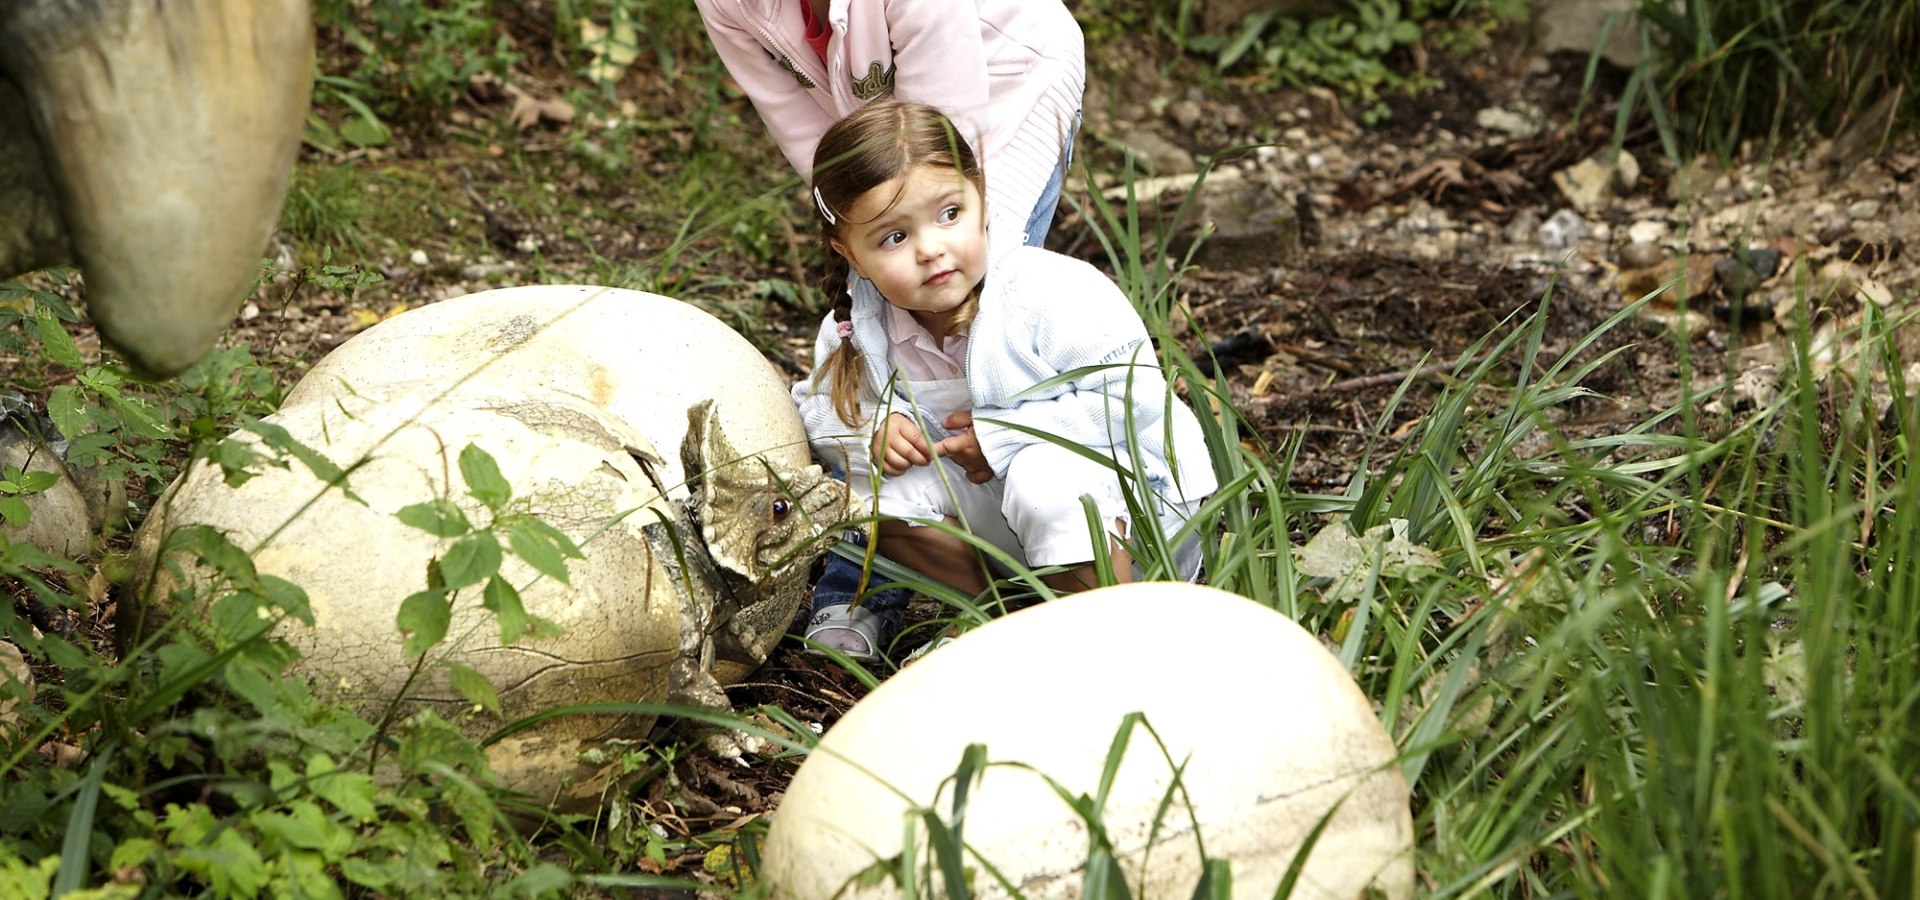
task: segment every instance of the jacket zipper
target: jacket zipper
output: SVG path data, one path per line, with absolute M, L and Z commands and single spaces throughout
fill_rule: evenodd
M 792 48 L 775 39 L 765 26 L 763 18 L 749 11 L 747 7 L 747 0 L 735 0 L 742 20 L 749 22 L 764 45 L 771 48 L 794 66 L 811 66 L 811 61 L 815 56 L 809 46 L 804 57 L 792 52 Z M 828 81 L 826 89 L 830 96 L 838 96 L 834 88 L 834 74 L 830 66 L 827 70 Z M 797 60 L 808 60 L 804 63 Z

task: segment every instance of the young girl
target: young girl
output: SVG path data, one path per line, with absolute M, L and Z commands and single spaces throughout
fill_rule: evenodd
M 832 124 L 873 99 L 890 98 L 925 102 L 954 116 L 974 147 L 983 147 L 993 174 L 988 212 L 1002 220 L 995 233 L 1042 245 L 1055 212 L 1070 163 L 1084 87 L 1084 40 L 1077 23 L 1061 0 L 986 0 L 960 5 L 929 0 L 698 0 L 699 10 L 718 55 L 747 94 L 796 172 L 809 178 L 818 141 Z M 862 567 L 837 554 L 829 554 L 817 584 L 806 634 L 810 640 L 864 660 L 876 659 L 882 633 L 894 626 L 908 599 L 903 590 L 882 590 L 858 600 Z M 863 545 L 863 534 L 849 531 L 851 545 Z
M 982 174 L 977 158 L 947 118 L 928 105 L 887 101 L 871 103 L 828 129 L 817 149 L 812 192 L 828 246 L 860 276 L 824 322 L 815 347 L 815 376 L 794 386 L 795 398 L 815 452 L 847 471 L 856 494 L 868 494 L 872 467 L 885 473 L 871 502 L 884 519 L 878 527 L 879 552 L 925 575 L 975 594 L 987 587 L 987 573 L 972 546 L 954 533 L 923 526 L 926 520 L 950 522 L 1035 567 L 1064 566 L 1047 581 L 1062 591 L 1093 587 L 1095 550 L 1081 498 L 1091 496 L 1121 580 L 1132 578 L 1130 559 L 1121 543 L 1130 525 L 1119 473 L 1075 451 L 1086 447 L 1116 462 L 1121 472 L 1141 472 L 1169 534 L 1217 484 L 1195 414 L 1170 393 L 1140 318 L 1118 287 L 1089 264 L 1014 241 L 989 241 Z
M 1006 220 L 999 233 L 1043 240 L 1058 200 L 1084 92 L 1084 40 L 1076 21 L 1061 0 L 980 0 L 963 4 L 932 0 L 697 0 L 698 9 L 717 52 L 799 175 L 810 176 L 817 142 L 832 124 L 872 100 L 889 97 L 927 103 L 950 114 L 993 171 L 988 208 Z

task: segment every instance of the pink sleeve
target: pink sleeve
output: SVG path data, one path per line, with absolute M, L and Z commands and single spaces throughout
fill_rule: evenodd
M 804 183 L 810 178 L 813 154 L 820 137 L 836 120 L 761 43 L 753 33 L 702 1 L 700 10 L 706 29 L 718 55 L 732 76 L 752 102 L 769 132 Z
M 923 102 L 945 111 L 968 137 L 976 153 L 984 156 L 988 129 L 988 67 L 975 0 L 891 0 L 887 4 L 889 32 L 896 67 L 894 96 L 898 99 Z

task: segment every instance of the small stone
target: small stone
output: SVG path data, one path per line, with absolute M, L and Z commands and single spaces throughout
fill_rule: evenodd
M 1126 133 L 1121 139 L 1121 143 L 1128 152 L 1153 175 L 1174 175 L 1194 172 L 1197 168 L 1191 154 L 1185 149 L 1154 132 L 1144 129 L 1139 129 Z
M 1674 202 L 1689 201 L 1709 193 L 1714 184 L 1715 174 L 1705 156 L 1701 156 L 1680 169 L 1674 172 L 1669 182 L 1668 197 Z
M 1175 102 L 1168 107 L 1167 112 L 1168 118 L 1178 127 L 1184 131 L 1191 131 L 1200 123 L 1202 116 L 1202 109 L 1199 103 L 1189 100 L 1181 100 Z
M 1864 199 L 1848 205 L 1847 214 L 1851 219 L 1870 219 L 1876 217 L 1882 208 L 1879 200 Z
M 1485 129 L 1512 137 L 1521 138 L 1532 136 L 1539 131 L 1539 124 L 1519 112 L 1503 108 L 1486 108 L 1476 113 L 1475 120 L 1476 124 Z
M 411 252 L 409 259 L 411 263 L 416 266 L 426 266 L 429 262 L 429 258 L 424 250 L 416 249 Z
M 1669 228 L 1667 222 L 1659 220 L 1643 220 L 1632 223 L 1628 228 L 1628 239 L 1633 242 L 1658 243 L 1668 234 Z
M 1782 251 L 1776 247 L 1751 247 L 1746 254 L 1747 262 L 1750 267 L 1762 280 L 1772 278 L 1777 272 L 1782 256 Z
M 1585 219 L 1572 209 L 1562 209 L 1555 212 L 1546 222 L 1541 224 L 1536 233 L 1535 240 L 1542 247 L 1549 250 L 1558 250 L 1570 247 L 1589 234 L 1589 226 Z
M 1829 245 L 1836 243 L 1852 234 L 1853 230 L 1852 223 L 1845 221 L 1834 221 L 1822 227 L 1816 235 L 1816 239 L 1820 244 Z
M 1619 254 L 1619 263 L 1623 268 L 1648 268 L 1658 264 L 1664 257 L 1664 248 L 1657 243 L 1635 240 L 1622 248 Z

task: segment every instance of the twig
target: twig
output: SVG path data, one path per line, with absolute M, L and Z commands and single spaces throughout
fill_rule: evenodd
M 1405 380 L 1427 378 L 1448 372 L 1471 359 L 1470 355 L 1464 354 L 1449 361 L 1427 365 L 1416 369 L 1404 370 L 1350 378 L 1307 390 L 1266 396 L 1257 400 L 1264 405 L 1273 405 L 1321 394 L 1344 393 L 1398 383 Z

